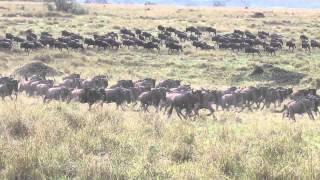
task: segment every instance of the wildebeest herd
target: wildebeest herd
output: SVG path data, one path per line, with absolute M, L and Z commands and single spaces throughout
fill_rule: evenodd
M 43 32 L 39 35 L 35 34 L 32 30 L 28 30 L 23 33 L 24 36 L 17 36 L 10 33 L 6 33 L 5 38 L 0 40 L 0 48 L 5 49 L 11 49 L 15 47 L 19 47 L 29 53 L 35 50 L 45 48 L 64 50 L 83 50 L 90 47 L 102 50 L 117 50 L 123 47 L 128 48 L 141 48 L 149 50 L 158 51 L 165 46 L 169 54 L 182 52 L 185 47 L 189 44 L 197 49 L 206 50 L 211 50 L 220 49 L 224 50 L 228 49 L 234 52 L 244 52 L 248 54 L 261 56 L 263 50 L 267 55 L 276 55 L 276 52 L 287 47 L 289 52 L 294 51 L 297 47 L 295 40 L 293 39 L 286 41 L 282 35 L 263 31 L 260 31 L 256 34 L 249 31 L 234 30 L 232 33 L 218 34 L 216 29 L 211 27 L 198 27 L 192 26 L 188 27 L 184 30 L 179 30 L 172 27 L 166 27 L 159 25 L 157 31 L 151 32 L 144 31 L 136 28 L 131 30 L 126 28 L 119 29 L 119 32 L 111 32 L 101 35 L 95 34 L 91 37 L 85 37 L 75 33 L 64 30 L 59 37 L 56 38 L 48 32 Z M 301 44 L 301 48 L 311 53 L 311 48 L 320 48 L 320 42 L 314 39 L 310 39 L 305 35 L 300 35 Z M 204 40 L 211 39 L 210 42 Z
M 104 104 L 115 103 L 119 109 L 132 103 L 133 108 L 139 104 L 140 111 L 148 112 L 150 106 L 154 106 L 157 112 L 161 111 L 165 113 L 169 116 L 175 111 L 180 118 L 187 118 L 199 116 L 199 110 L 206 109 L 211 112 L 207 115 L 215 117 L 214 112 L 220 110 L 233 110 L 239 112 L 246 110 L 250 112 L 254 110 L 258 110 L 268 108 L 272 105 L 276 108 L 282 105 L 282 110 L 278 111 L 274 110 L 273 113 L 278 113 L 283 112 L 283 118 L 286 117 L 295 121 L 295 114 L 300 114 L 307 113 L 311 119 L 314 119 L 313 113 L 318 113 L 318 107 L 320 103 L 320 96 L 318 96 L 315 89 L 306 89 L 294 91 L 290 88 L 276 87 L 278 88 L 268 87 L 248 87 L 244 88 L 232 87 L 222 90 L 194 89 L 189 85 L 182 85 L 180 80 L 167 79 L 156 83 L 156 79 L 148 78 L 135 81 L 129 80 L 119 80 L 116 84 L 109 86 L 108 80 L 107 76 L 100 75 L 87 79 L 82 79 L 79 74 L 72 74 L 63 78 L 62 82 L 56 83 L 52 80 L 48 80 L 44 74 L 41 76 L 35 75 L 20 82 L 12 77 L 0 77 L 0 95 L 4 101 L 6 96 L 14 100 L 13 95 L 17 98 L 19 93 L 23 93 L 31 97 L 38 96 L 42 97 L 44 103 L 48 103 L 53 100 L 65 101 L 66 102 L 75 101 L 89 104 L 89 110 L 93 104 Z

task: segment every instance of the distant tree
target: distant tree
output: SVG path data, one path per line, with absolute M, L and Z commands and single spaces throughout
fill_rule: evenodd
M 56 7 L 54 8 L 58 11 L 61 11 L 70 13 L 79 15 L 81 14 L 85 14 L 89 12 L 83 8 L 79 3 L 74 0 L 45 0 L 48 4 L 48 9 L 50 10 L 52 10 L 52 8 L 49 9 L 49 7 L 50 3 L 54 3 Z

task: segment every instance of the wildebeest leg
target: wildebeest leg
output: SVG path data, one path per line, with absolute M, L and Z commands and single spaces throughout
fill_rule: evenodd
M 210 104 L 207 108 L 210 112 L 210 113 L 206 115 L 209 116 L 214 115 L 214 111 L 215 112 L 211 105 Z
M 220 110 L 219 109 L 219 103 L 216 103 L 216 111 Z
M 276 101 L 274 102 L 273 103 L 275 109 L 277 106 L 277 102 Z
M 172 114 L 173 108 L 174 108 L 173 104 L 171 104 L 171 106 L 168 112 L 168 119 Z
M 283 121 L 285 117 L 288 117 L 288 112 L 286 111 L 284 111 L 282 115 L 282 119 Z
M 307 112 L 309 117 L 311 120 L 315 120 L 315 119 L 312 112 L 310 111 Z
M 149 105 L 146 105 L 145 107 L 145 111 L 149 113 L 149 108 L 148 110 Z
M 48 100 L 44 103 L 50 104 L 48 103 L 52 101 L 52 99 L 47 99 Z
M 181 109 L 179 107 L 175 106 L 174 108 L 179 118 L 182 119 L 181 116 L 182 114 L 183 118 L 185 116 L 181 113 Z
M 118 102 L 116 102 L 117 110 L 119 109 L 120 103 Z
M 170 106 L 170 104 L 165 104 L 164 114 L 165 114 Z
M 140 107 L 141 111 L 145 112 L 146 110 L 146 106 L 145 108 L 146 105 L 141 103 Z
M 159 111 L 159 105 L 154 105 L 156 110 L 156 113 L 160 112 Z
M 120 105 L 120 106 L 123 112 L 124 110 L 125 112 L 125 107 L 124 109 L 123 104 Z
M 289 111 L 288 114 L 289 112 L 289 119 L 293 119 L 291 120 L 296 121 L 295 116 L 295 114 L 294 113 Z
M 315 106 L 314 109 L 315 115 L 317 116 L 319 111 L 318 108 L 318 106 Z
M 250 102 L 249 104 L 248 102 L 247 107 L 249 110 L 249 111 L 253 112 L 252 108 L 251 107 Z
M 135 102 L 131 105 L 134 107 L 139 103 Z
M 187 119 L 187 117 L 181 112 L 181 108 L 175 107 L 175 109 L 179 118 L 182 119 L 181 117 L 182 115 L 183 119 Z M 181 115 L 181 116 L 180 117 L 180 115 Z
M 194 115 L 195 117 L 199 117 L 200 115 L 199 114 L 199 110 L 202 108 L 199 107 L 198 107 L 194 108 L 193 112 L 194 110 Z M 190 116 L 192 115 L 190 115 L 192 111 L 191 112 L 188 108 L 187 111 L 187 115 Z
M 255 110 L 256 108 L 256 110 L 260 108 L 260 104 L 261 102 L 259 100 L 255 102 L 256 106 Z

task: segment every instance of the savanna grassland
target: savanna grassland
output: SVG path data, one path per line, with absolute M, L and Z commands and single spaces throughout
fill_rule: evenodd
M 0 179 L 320 179 L 320 119 L 318 115 L 315 121 L 309 120 L 307 116 L 298 116 L 295 123 L 282 119 L 281 114 L 276 114 L 269 110 L 237 113 L 220 111 L 216 113 L 217 120 L 206 116 L 202 112 L 201 118 L 194 120 L 181 120 L 175 116 L 170 118 L 152 109 L 150 113 L 134 112 L 130 106 L 124 111 L 116 109 L 115 105 L 107 105 L 102 108 L 98 106 L 89 111 L 87 106 L 76 103 L 67 104 L 62 102 L 54 102 L 44 105 L 41 98 L 30 98 L 20 94 L 17 101 L 6 100 L 0 103 Z M 101 51 L 90 49 L 82 52 L 50 50 L 38 50 L 29 55 L 19 49 L 8 52 L 0 52 L 0 73 L 8 75 L 22 65 L 35 61 L 41 61 L 66 74 L 76 72 L 87 78 L 99 74 L 107 74 L 112 84 L 121 79 L 138 79 L 149 77 L 159 80 L 170 78 L 181 79 L 186 84 L 191 84 L 197 88 L 224 88 L 232 85 L 244 87 L 249 85 L 268 84 L 268 79 L 246 78 L 254 66 L 267 63 L 286 70 L 306 74 L 299 84 L 285 84 L 295 88 L 314 87 L 319 77 L 320 50 L 313 50 L 309 54 L 298 48 L 293 54 L 284 49 L 274 57 L 264 55 L 260 57 L 249 57 L 241 53 L 233 53 L 229 51 L 204 51 L 196 50 L 186 43 L 184 53 L 171 55 L 163 47 L 160 53 L 123 48 L 118 51 Z M 216 27 L 219 33 L 231 32 L 235 29 L 274 32 L 284 35 L 286 40 L 294 38 L 299 42 L 299 35 L 303 33 L 315 39 L 320 38 L 320 12 L 316 10 L 286 9 L 253 9 L 231 8 L 183 7 L 128 5 L 86 5 L 91 14 L 76 17 L 68 14 L 47 12 L 47 7 L 40 3 L 0 2 L 0 34 L 10 33 L 17 34 L 31 28 L 37 33 L 48 31 L 57 36 L 63 29 L 89 36 L 95 33 L 118 31 L 120 27 L 138 28 L 155 33 L 157 25 L 172 26 L 181 30 L 190 25 L 204 25 Z M 266 17 L 257 19 L 250 17 L 255 12 L 263 12 Z M 244 78 L 234 78 L 243 73 Z M 54 77 L 57 82 L 62 77 Z

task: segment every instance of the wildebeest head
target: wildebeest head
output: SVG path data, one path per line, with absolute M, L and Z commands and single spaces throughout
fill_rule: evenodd
M 105 90 L 101 88 L 102 89 L 95 90 L 97 89 L 86 88 L 85 87 L 83 95 L 82 93 L 80 97 L 80 102 L 83 103 L 87 103 L 92 104 L 100 100 L 104 100 L 103 99 L 105 95 Z
M 11 95 L 14 91 L 16 94 L 17 95 L 19 83 L 18 80 L 16 80 L 10 77 L 1 77 L 0 80 L 0 84 L 2 84 L 6 85 L 6 88 L 7 86 L 9 92 L 7 92 Z
M 166 88 L 162 87 L 158 88 L 155 88 L 151 89 L 151 93 L 155 96 L 156 96 L 160 99 L 158 100 L 165 100 L 166 98 L 166 92 L 168 92 L 168 90 Z
M 203 95 L 201 90 L 194 90 L 196 91 L 192 90 L 191 94 L 192 96 L 191 97 L 191 101 L 192 99 L 193 103 L 197 103 L 202 104 L 203 100 Z

